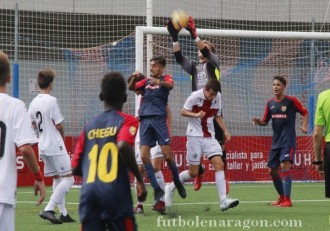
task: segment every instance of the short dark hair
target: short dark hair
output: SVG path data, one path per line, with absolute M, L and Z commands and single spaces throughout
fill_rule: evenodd
M 274 80 L 277 80 L 280 81 L 285 87 L 287 83 L 287 81 L 285 77 L 287 76 L 283 75 L 276 75 L 278 76 L 274 76 Z
M 208 80 L 205 86 L 205 89 L 208 90 L 212 89 L 215 92 L 220 92 L 221 87 L 220 86 L 220 82 L 218 80 L 214 79 L 209 79 L 211 80 Z
M 156 56 L 150 59 L 150 62 L 154 61 L 154 62 L 163 66 L 164 68 L 166 65 L 166 61 L 165 57 L 161 56 Z
M 6 84 L 7 78 L 9 74 L 10 76 L 10 70 L 11 72 L 10 66 L 10 62 L 8 57 L 1 49 L 0 52 L 0 86 L 5 86 Z
M 46 68 L 39 71 L 37 78 L 38 85 L 40 89 L 44 89 L 48 88 L 51 83 L 52 83 L 56 75 L 56 73 L 53 69 L 47 68 Z
M 123 76 L 120 72 L 115 71 L 111 71 L 111 72 L 106 73 L 103 78 L 101 84 L 101 94 L 100 98 L 110 105 L 113 104 L 124 103 L 126 100 L 126 84 L 125 80 Z

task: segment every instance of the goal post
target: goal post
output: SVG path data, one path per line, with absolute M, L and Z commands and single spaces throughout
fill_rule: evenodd
M 203 39 L 210 40 L 215 46 L 220 60 L 221 82 L 223 89 L 224 120 L 232 135 L 232 140 L 226 145 L 227 157 L 228 161 L 226 175 L 232 181 L 240 182 L 253 181 L 270 181 L 267 165 L 268 154 L 271 144 L 272 131 L 270 123 L 267 127 L 254 127 L 250 121 L 253 116 L 261 117 L 267 100 L 273 96 L 271 89 L 272 77 L 278 74 L 287 74 L 288 84 L 286 94 L 297 96 L 310 111 L 309 132 L 307 136 L 299 131 L 302 120 L 298 113 L 296 122 L 297 140 L 296 157 L 293 168 L 294 175 L 293 179 L 297 181 L 316 181 L 321 180 L 312 163 L 314 158 L 312 138 L 314 106 L 318 93 L 330 86 L 325 80 L 330 78 L 327 67 L 329 62 L 327 52 L 329 45 L 330 33 L 313 32 L 256 31 L 234 30 L 197 29 L 198 35 Z M 173 153 L 181 172 L 188 167 L 186 162 L 185 131 L 188 122 L 179 113 L 187 97 L 191 92 L 191 85 L 189 77 L 176 62 L 172 50 L 172 43 L 166 27 L 154 27 L 136 26 L 135 37 L 135 68 L 141 72 L 146 71 L 146 63 L 150 61 L 146 57 L 146 35 L 152 34 L 153 38 L 153 54 L 164 55 L 168 62 L 164 72 L 173 75 L 175 86 L 170 94 L 169 103 L 173 116 L 173 138 L 171 144 Z M 180 46 L 183 54 L 189 58 L 197 61 L 197 49 L 190 36 L 188 31 L 182 30 L 179 35 Z M 203 162 L 206 172 L 204 179 L 207 182 L 214 182 L 214 171 L 208 161 L 204 158 Z M 164 170 L 165 180 L 170 180 L 170 174 L 165 166 Z

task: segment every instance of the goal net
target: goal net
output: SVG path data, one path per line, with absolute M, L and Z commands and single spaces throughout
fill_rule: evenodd
M 235 31 L 200 29 L 198 33 L 200 37 L 213 43 L 216 48 L 216 53 L 220 58 L 221 81 L 223 100 L 223 113 L 225 122 L 232 136 L 232 140 L 226 144 L 227 158 L 227 166 L 226 175 L 230 181 L 265 181 L 270 180 L 267 165 L 267 160 L 271 142 L 272 132 L 271 123 L 266 127 L 253 126 L 251 120 L 253 116 L 262 117 L 267 100 L 273 97 L 272 89 L 273 77 L 277 75 L 286 75 L 288 80 L 286 94 L 294 96 L 301 100 L 304 105 L 310 112 L 309 131 L 307 135 L 300 132 L 303 117 L 298 114 L 296 122 L 297 138 L 297 146 L 295 160 L 293 166 L 293 180 L 320 180 L 319 176 L 312 164 L 313 158 L 313 145 L 312 137 L 314 105 L 319 92 L 329 87 L 329 77 L 327 55 L 329 44 L 326 33 L 277 32 L 257 31 Z M 185 169 L 187 165 L 185 158 L 186 151 L 185 138 L 187 123 L 184 117 L 180 116 L 180 111 L 186 99 L 191 92 L 191 82 L 189 77 L 176 62 L 172 50 L 172 43 L 165 28 L 137 27 L 136 40 L 136 61 L 137 69 L 142 68 L 145 72 L 148 61 L 146 57 L 147 44 L 146 34 L 153 34 L 153 55 L 164 55 L 168 61 L 165 72 L 174 76 L 175 86 L 171 92 L 169 105 L 173 112 L 173 136 L 172 148 L 178 164 L 181 169 Z M 186 30 L 179 35 L 179 42 L 183 55 L 190 59 L 197 61 L 197 48 Z M 203 163 L 206 170 L 204 180 L 214 182 L 214 169 L 208 160 L 204 158 Z
M 137 69 L 147 74 L 149 60 L 152 55 L 164 55 L 168 62 L 165 73 L 173 75 L 175 84 L 169 99 L 173 117 L 173 136 L 172 148 L 180 170 L 187 168 L 185 157 L 185 131 L 188 123 L 180 114 L 180 110 L 191 91 L 191 82 L 188 75 L 176 64 L 172 50 L 171 38 L 166 32 L 165 26 L 169 16 L 174 9 L 182 9 L 193 16 L 201 38 L 213 42 L 220 60 L 221 80 L 223 92 L 223 111 L 225 121 L 232 135 L 232 139 L 226 146 L 228 157 L 227 175 L 231 181 L 262 181 L 269 180 L 266 165 L 272 134 L 271 125 L 264 127 L 253 127 L 251 121 L 252 116 L 261 117 L 267 100 L 272 96 L 271 84 L 273 76 L 279 74 L 286 74 L 288 78 L 287 94 L 296 96 L 313 115 L 316 99 L 319 92 L 329 87 L 329 37 L 330 27 L 329 0 L 312 1 L 306 0 L 265 0 L 261 1 L 249 0 L 215 0 L 194 2 L 183 0 L 174 1 L 148 0 L 92 0 L 65 0 L 49 1 L 27 0 L 2 0 L 0 4 L 0 49 L 5 51 L 17 68 L 13 68 L 13 81 L 9 86 L 9 94 L 16 95 L 28 105 L 37 94 L 36 77 L 39 70 L 46 67 L 54 68 L 57 73 L 52 94 L 57 97 L 65 120 L 64 124 L 68 151 L 72 154 L 78 136 L 85 123 L 92 117 L 103 111 L 103 105 L 98 99 L 101 79 L 106 72 L 114 70 L 122 72 L 126 78 Z M 300 133 L 299 128 L 302 121 L 298 115 L 297 124 L 297 153 L 294 165 L 294 180 L 321 180 L 311 163 L 313 159 L 312 138 L 313 117 L 309 120 L 310 130 L 307 135 Z M 180 36 L 180 44 L 184 55 L 197 62 L 197 49 L 189 36 L 183 32 Z M 123 112 L 134 114 L 136 109 L 135 96 L 132 92 L 128 92 L 129 96 Z M 214 182 L 214 173 L 207 160 L 203 160 L 206 170 L 204 181 Z M 148 26 L 151 31 L 143 31 L 137 42 L 136 26 Z M 27 179 L 24 168 L 19 176 L 19 184 Z M 165 180 L 171 179 L 168 167 L 164 166 Z

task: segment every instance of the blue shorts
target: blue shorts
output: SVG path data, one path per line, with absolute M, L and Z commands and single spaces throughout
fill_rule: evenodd
M 266 165 L 270 168 L 275 168 L 279 166 L 281 162 L 287 161 L 291 161 L 292 164 L 294 160 L 295 148 L 291 147 L 293 148 L 282 148 L 272 149 L 270 150 L 270 154 L 268 160 L 268 164 Z
M 144 117 L 140 117 L 140 146 L 144 146 L 143 145 L 147 146 L 152 147 L 156 146 L 156 141 L 157 141 L 159 145 L 170 145 L 170 138 L 168 129 L 167 124 L 166 117 L 160 116 L 146 116 Z
M 124 231 L 122 230 L 136 231 L 137 229 L 136 223 L 134 217 L 127 217 L 125 218 L 121 218 L 113 221 L 101 220 L 95 220 L 86 222 L 82 222 L 82 230 L 85 231 L 92 231 L 96 230 L 101 231 L 105 231 L 109 230 L 116 231 Z

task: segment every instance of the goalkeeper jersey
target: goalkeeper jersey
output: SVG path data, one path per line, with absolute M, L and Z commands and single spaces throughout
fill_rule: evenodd
M 16 148 L 28 144 L 34 144 L 38 142 L 31 126 L 31 122 L 28 115 L 25 105 L 23 102 L 4 93 L 0 93 L 0 203 L 15 205 L 16 198 L 17 176 L 16 153 Z
M 31 103 L 29 107 L 29 114 L 32 122 L 36 123 L 39 136 L 39 142 L 38 147 L 39 151 L 39 155 L 43 155 L 50 156 L 68 154 L 62 137 L 55 125 L 62 123 L 64 119 L 62 115 L 56 98 L 48 94 L 38 94 Z
M 200 89 L 204 88 L 206 84 L 209 79 L 216 79 L 220 82 L 219 60 L 219 59 L 216 55 L 211 52 L 207 52 L 208 56 L 206 62 L 202 63 L 195 62 L 189 59 L 182 55 L 181 51 L 176 51 L 175 54 L 176 60 L 186 72 L 190 75 L 192 82 L 192 91 L 200 90 Z

